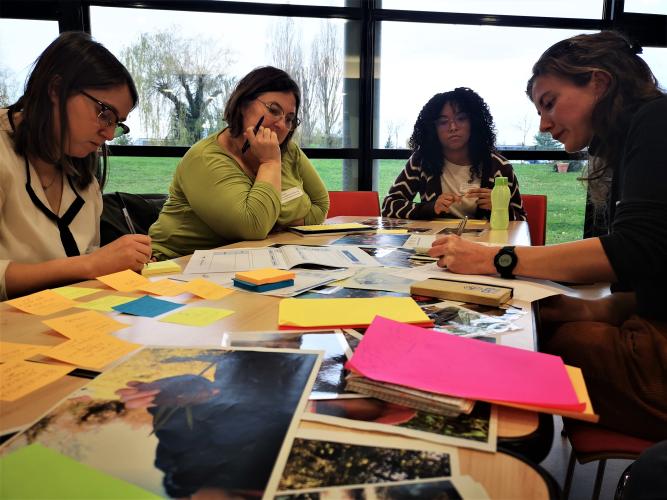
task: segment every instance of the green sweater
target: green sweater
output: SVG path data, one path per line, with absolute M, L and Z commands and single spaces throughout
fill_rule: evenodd
M 190 254 L 199 249 L 210 249 L 238 241 L 264 239 L 274 227 L 286 225 L 295 220 L 303 218 L 306 224 L 320 224 L 325 220 L 329 205 L 329 199 L 327 190 L 314 167 L 296 144 L 291 141 L 282 156 L 281 179 L 282 193 L 277 192 L 269 183 L 253 179 L 243 171 L 236 160 L 217 143 L 218 132 L 192 145 L 177 167 L 169 191 L 169 197 L 156 222 L 149 230 L 154 254 L 158 259 L 168 259 Z

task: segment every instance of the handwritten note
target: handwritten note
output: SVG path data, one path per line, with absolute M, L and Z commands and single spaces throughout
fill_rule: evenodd
M 171 261 L 162 261 L 158 262 L 153 262 L 149 263 L 144 267 L 142 271 L 142 275 L 146 276 L 150 276 L 160 274 L 179 273 L 183 272 L 181 266 L 175 262 Z
M 75 302 L 51 290 L 44 290 L 39 292 L 28 295 L 7 301 L 6 303 L 25 312 L 36 315 L 47 315 L 61 311 L 76 306 Z
M 87 311 L 42 321 L 43 323 L 59 333 L 71 339 L 81 338 L 98 335 L 108 334 L 129 326 L 128 324 L 119 322 L 110 317 L 95 311 Z
M 142 291 L 161 296 L 176 296 L 186 292 L 186 283 L 168 279 L 164 279 L 144 285 L 139 288 Z
M 114 295 L 109 295 L 84 303 L 78 303 L 76 307 L 78 308 L 89 309 L 104 312 L 113 312 L 113 306 L 115 306 L 136 300 L 136 297 L 130 297 Z
M 97 280 L 118 291 L 125 292 L 135 291 L 140 288 L 140 287 L 149 283 L 148 279 L 128 269 L 124 271 L 97 277 Z
M 7 342 L 0 341 L 0 363 L 24 360 L 42 352 L 44 352 L 45 346 L 30 344 Z
M 61 378 L 71 371 L 73 367 L 57 365 L 58 366 L 26 361 L 14 361 L 12 362 L 0 364 L 0 400 L 9 402 L 14 401 L 51 383 Z M 42 352 L 48 352 L 47 348 Z
M 180 324 L 192 326 L 206 326 L 215 322 L 234 313 L 234 311 L 207 307 L 190 307 L 167 316 L 158 321 L 164 322 Z
M 95 336 L 79 338 L 69 340 L 42 353 L 51 358 L 84 368 L 88 368 L 96 370 L 100 370 L 117 359 L 141 347 L 142 346 L 121 340 L 109 335 L 110 336 Z
M 234 292 L 233 290 L 223 287 L 203 278 L 197 278 L 187 283 L 185 287 L 186 291 L 204 299 L 211 300 L 218 300 Z
M 94 294 L 100 291 L 100 289 L 80 287 L 74 286 L 65 286 L 53 289 L 51 289 L 55 292 L 64 297 L 75 300 L 75 299 Z
M 145 296 L 130 302 L 125 303 L 113 307 L 113 309 L 120 312 L 137 316 L 154 317 L 184 306 L 185 305 L 154 298 L 149 296 Z

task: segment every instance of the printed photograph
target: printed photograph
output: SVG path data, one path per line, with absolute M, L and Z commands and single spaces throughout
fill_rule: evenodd
M 298 420 L 294 415 L 304 407 L 319 363 L 319 354 L 295 351 L 147 348 L 94 380 L 7 444 L 3 451 L 9 451 L 31 443 L 39 443 L 85 464 L 162 496 L 181 498 L 204 494 L 241 498 L 261 498 L 269 481 L 277 458 L 283 445 L 289 448 Z
M 516 324 L 506 318 L 513 317 L 509 315 L 494 316 L 480 313 L 468 308 L 475 305 L 467 303 L 464 307 L 455 303 L 446 301 L 428 305 L 419 305 L 434 323 L 436 329 L 442 329 L 453 335 L 473 337 L 487 337 L 521 329 Z
M 417 280 L 404 276 L 400 276 L 394 273 L 398 271 L 385 268 L 368 268 L 358 270 L 354 275 L 338 283 L 341 286 L 348 288 L 374 290 L 396 292 L 410 294 L 410 285 Z
M 414 249 L 398 248 L 388 248 L 362 247 L 361 249 L 376 259 L 383 267 L 411 268 L 418 267 L 425 264 L 427 262 L 411 260 L 414 255 Z
M 329 244 L 336 245 L 361 246 L 385 248 L 390 247 L 397 248 L 402 247 L 405 242 L 409 237 L 409 235 L 403 234 L 380 234 L 369 233 L 365 234 L 356 234 L 346 235 L 339 238 Z

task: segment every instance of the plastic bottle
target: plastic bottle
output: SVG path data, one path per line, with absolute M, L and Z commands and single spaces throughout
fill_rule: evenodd
M 496 177 L 494 187 L 491 193 L 491 203 L 492 207 L 491 211 L 490 226 L 492 230 L 507 230 L 509 223 L 509 203 L 511 195 L 507 181 L 507 177 Z

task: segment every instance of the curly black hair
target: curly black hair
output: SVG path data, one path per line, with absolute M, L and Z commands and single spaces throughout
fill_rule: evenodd
M 435 122 L 445 104 L 450 103 L 457 112 L 464 112 L 468 114 L 471 126 L 470 139 L 468 145 L 468 151 L 471 162 L 471 179 L 480 178 L 484 175 L 489 175 L 491 168 L 491 154 L 495 151 L 496 135 L 493 118 L 485 101 L 475 92 L 469 88 L 459 87 L 452 91 L 435 94 L 422 108 L 415 123 L 412 135 L 409 141 L 410 148 L 419 155 L 422 167 L 431 175 L 440 175 L 444 159 L 442 147 L 437 134 Z

